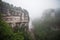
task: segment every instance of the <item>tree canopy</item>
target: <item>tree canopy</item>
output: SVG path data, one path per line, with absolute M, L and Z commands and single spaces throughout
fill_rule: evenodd
M 37 40 L 59 40 L 60 38 L 59 39 L 60 33 L 60 20 L 59 22 L 60 18 L 60 15 L 59 17 L 60 13 L 60 9 L 52 9 L 45 11 L 42 16 L 42 19 L 37 20 L 39 19 L 33 21 L 33 24 L 35 32 L 34 31 L 36 39 Z

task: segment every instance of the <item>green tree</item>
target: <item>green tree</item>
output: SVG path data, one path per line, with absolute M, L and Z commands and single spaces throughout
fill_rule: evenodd
M 36 40 L 57 40 L 60 39 L 59 36 L 60 36 L 60 30 L 59 29 L 60 29 L 60 25 L 59 25 L 60 24 L 60 21 L 59 20 L 60 20 L 60 16 L 59 16 L 60 15 L 60 10 L 56 10 L 56 11 L 52 9 L 51 9 L 44 12 L 45 14 L 43 15 L 43 19 L 42 20 L 40 19 L 39 20 L 33 21 L 34 29 L 36 31 L 34 33 L 35 34 Z M 54 14 L 53 13 L 54 13 Z M 53 15 L 52 15 L 53 14 Z
M 1 14 L 0 17 L 1 18 L 0 21 L 0 40 L 24 40 L 23 32 L 13 32 L 12 28 L 2 19 Z
M 0 9 L 0 33 L 1 37 L 0 35 L 0 40 L 27 40 L 25 39 L 26 37 L 27 39 L 28 40 L 31 40 L 29 39 L 29 35 L 26 31 L 25 33 L 25 27 L 20 28 L 18 27 L 17 27 L 13 29 L 3 20 L 3 16 L 4 12 L 7 16 L 7 13 L 6 13 L 9 9 L 10 13 L 17 11 L 19 11 L 23 12 L 22 8 L 20 7 L 13 7 L 15 6 L 8 4 L 10 3 L 3 2 L 1 3 L 0 4 L 1 4 Z M 24 12 L 24 13 L 28 13 L 25 9 Z M 15 13 L 11 14 L 14 15 L 14 14 Z
M 0 40 L 9 40 L 11 37 L 13 33 L 13 32 L 10 26 L 4 21 L 3 22 L 2 18 L 0 14 Z

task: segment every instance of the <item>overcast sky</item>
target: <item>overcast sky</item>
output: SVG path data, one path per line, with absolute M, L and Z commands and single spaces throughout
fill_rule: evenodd
M 59 4 L 60 0 L 2 0 L 4 1 L 14 5 L 15 6 L 17 6 L 25 9 L 28 10 L 31 20 L 32 19 L 36 18 L 41 17 L 42 13 L 45 9 L 54 8 L 60 7 L 59 6 Z
M 2 0 L 4 1 L 14 5 L 15 6 L 20 7 L 25 9 L 29 12 L 30 20 L 32 20 L 36 18 L 40 18 L 41 17 L 44 10 L 48 9 L 53 8 L 53 9 L 58 8 L 60 7 L 60 0 Z M 30 29 L 31 27 L 31 21 L 30 23 Z

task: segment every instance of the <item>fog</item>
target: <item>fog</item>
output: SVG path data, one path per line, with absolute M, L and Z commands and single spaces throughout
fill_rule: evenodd
M 31 19 L 32 20 L 36 18 L 40 18 L 44 10 L 47 9 L 53 8 L 54 9 L 59 7 L 59 0 L 2 0 L 4 1 L 14 5 L 14 6 L 21 7 L 27 10 L 28 10 L 29 14 L 29 15 Z
M 35 19 L 36 18 L 40 18 L 42 15 L 43 11 L 47 9 L 52 9 L 50 8 L 55 9 L 60 7 L 59 3 L 60 5 L 59 1 L 60 3 L 60 0 L 2 0 L 4 1 L 14 5 L 15 6 L 20 7 L 26 9 L 29 13 L 30 19 L 31 21 Z M 30 25 L 31 27 L 31 23 L 30 21 Z

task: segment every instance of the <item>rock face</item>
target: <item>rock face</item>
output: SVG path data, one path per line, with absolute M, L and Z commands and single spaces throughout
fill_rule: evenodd
M 3 2 L 2 7 L 3 19 L 5 21 L 13 28 L 19 26 L 20 27 L 24 26 L 28 31 L 29 23 L 29 15 L 27 11 L 28 10 L 23 9 L 20 7 L 14 7 L 14 6 L 7 3 Z

